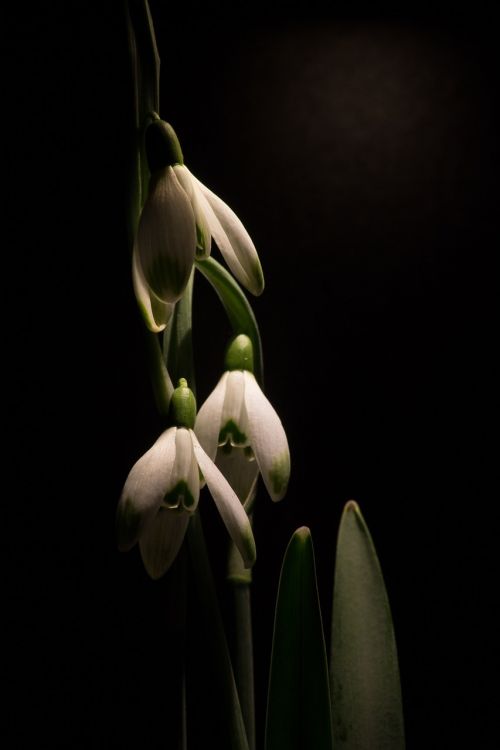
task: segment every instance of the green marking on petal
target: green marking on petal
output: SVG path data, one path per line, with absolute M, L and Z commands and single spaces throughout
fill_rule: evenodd
M 171 510 L 176 510 L 176 509 L 189 511 L 194 509 L 196 506 L 196 500 L 191 493 L 185 480 L 180 480 L 172 490 L 166 494 L 163 501 L 166 507 Z
M 196 244 L 197 242 L 196 256 L 201 258 L 206 257 L 206 253 L 207 249 L 206 244 L 206 239 L 204 234 L 197 222 L 196 227 Z
M 288 452 L 285 452 L 275 458 L 269 471 L 269 478 L 272 484 L 273 492 L 279 495 L 283 495 L 287 487 L 290 474 L 290 460 Z
M 233 420 L 228 420 L 224 427 L 220 430 L 218 442 L 219 446 L 223 446 L 229 441 L 230 445 L 234 447 L 240 446 L 244 446 L 248 444 L 248 438 L 245 433 L 242 432 Z

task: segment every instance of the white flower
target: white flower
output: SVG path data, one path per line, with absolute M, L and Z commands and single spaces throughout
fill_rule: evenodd
M 197 509 L 200 487 L 200 470 L 229 533 L 241 554 L 246 568 L 255 562 L 255 543 L 249 519 L 240 501 L 224 477 L 204 451 L 192 429 L 181 427 L 171 427 L 164 432 L 153 445 L 134 465 L 125 483 L 118 507 L 117 524 L 119 549 L 127 551 L 138 541 L 145 568 L 153 579 L 158 579 L 168 570 L 180 549 L 191 515 Z
M 202 258 L 210 255 L 213 237 L 229 267 L 239 282 L 255 295 L 262 293 L 264 286 L 262 270 L 256 249 L 244 226 L 232 210 L 193 175 L 183 163 L 181 150 L 174 132 L 168 124 L 157 119 L 148 129 L 146 136 L 151 132 L 155 150 L 148 194 L 141 214 L 133 251 L 133 282 L 137 299 L 148 327 L 156 332 L 165 328 L 175 303 L 181 297 L 188 282 L 195 258 Z
M 290 472 L 290 455 L 286 435 L 279 417 L 259 386 L 253 374 L 247 370 L 231 370 L 224 373 L 216 387 L 198 412 L 194 428 L 202 446 L 213 461 L 217 457 L 217 463 L 243 502 L 251 495 L 253 483 L 259 470 L 272 500 L 277 501 L 283 498 L 287 488 Z

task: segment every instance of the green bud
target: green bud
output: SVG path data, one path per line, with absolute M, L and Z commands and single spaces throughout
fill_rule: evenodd
M 227 349 L 225 357 L 225 366 L 227 370 L 246 370 L 253 373 L 254 368 L 253 349 L 251 340 L 246 334 L 240 334 L 233 339 Z
M 183 157 L 181 148 L 175 132 L 169 124 L 159 119 L 152 122 L 147 128 L 145 134 L 145 147 L 148 164 L 151 174 L 166 167 L 176 164 L 183 164 Z
M 178 382 L 178 386 L 173 392 L 170 403 L 170 416 L 174 425 L 178 427 L 184 427 L 190 429 L 194 427 L 196 416 L 196 401 L 194 395 L 188 386 L 186 379 L 182 378 Z

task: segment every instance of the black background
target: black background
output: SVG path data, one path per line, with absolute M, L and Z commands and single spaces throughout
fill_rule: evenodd
M 260 253 L 266 279 L 264 296 L 252 301 L 263 335 L 267 393 L 287 429 L 292 455 L 292 478 L 287 499 L 274 507 L 261 490 L 256 522 L 258 553 L 254 589 L 258 730 L 262 729 L 274 599 L 282 556 L 293 529 L 306 524 L 313 534 L 325 624 L 329 624 L 336 532 L 344 502 L 358 500 L 379 552 L 393 612 L 400 659 L 408 748 L 494 747 L 498 614 L 495 453 L 496 404 L 493 355 L 496 348 L 493 261 L 497 249 L 498 83 L 492 12 L 480 4 L 466 12 L 439 5 L 431 11 L 334 5 L 330 8 L 254 5 L 236 17 L 233 6 L 189 4 L 174 12 L 166 2 L 151 1 L 161 59 L 161 115 L 176 127 L 189 168 L 234 208 L 249 230 Z M 41 741 L 71 747 L 162 746 L 173 674 L 164 632 L 165 584 L 149 582 L 135 551 L 123 556 L 115 550 L 113 513 L 130 465 L 149 447 L 162 427 L 153 403 L 129 270 L 126 217 L 132 107 L 124 17 L 121 3 L 91 4 L 80 2 L 21 12 L 6 20 L 3 102 L 5 171 L 4 311 L 6 431 L 5 534 L 9 574 L 6 588 L 8 728 L 20 745 L 33 730 Z M 202 277 L 196 280 L 194 330 L 200 403 L 218 381 L 229 327 Z M 225 533 L 205 497 L 203 509 L 216 569 L 222 571 L 219 549 Z

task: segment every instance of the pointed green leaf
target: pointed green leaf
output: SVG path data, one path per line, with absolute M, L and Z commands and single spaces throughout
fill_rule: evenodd
M 371 536 L 357 504 L 351 500 L 345 507 L 341 521 L 338 536 L 334 588 L 331 651 L 331 686 L 335 750 L 403 750 L 405 746 L 401 694 L 396 645 L 389 603 L 379 563 Z
M 188 590 L 188 646 L 186 654 L 186 690 L 187 746 L 192 750 L 205 750 L 208 746 L 224 750 L 248 750 L 248 743 L 218 602 L 217 595 L 204 539 L 200 516 L 198 512 L 191 518 L 187 534 L 190 568 L 190 578 Z
M 332 744 L 328 668 L 316 579 L 313 546 L 309 529 L 302 527 L 294 533 L 286 551 L 281 573 L 276 610 L 272 653 L 266 729 L 266 750 L 331 750 Z
M 257 322 L 252 309 L 242 289 L 229 272 L 212 257 L 195 260 L 196 266 L 212 285 L 222 303 L 235 334 L 245 334 L 252 340 L 254 360 L 254 374 L 259 382 L 263 384 L 263 361 L 261 340 Z

